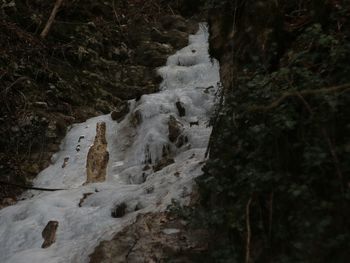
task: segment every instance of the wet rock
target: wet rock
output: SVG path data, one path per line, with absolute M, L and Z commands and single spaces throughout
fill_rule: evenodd
M 94 193 L 84 193 L 82 198 L 80 200 L 78 206 L 81 207 L 82 207 L 83 203 L 87 197 L 88 197 Z
M 183 129 L 183 125 L 172 115 L 171 115 L 168 122 L 168 128 L 169 136 L 168 136 L 170 141 L 174 143 L 180 135 L 182 133 Z
M 188 143 L 188 137 L 184 135 L 180 135 L 177 140 L 176 142 L 176 146 L 179 148 L 180 148 L 184 145 Z
M 124 203 L 117 204 L 113 209 L 111 215 L 114 218 L 119 218 L 123 217 L 126 213 L 126 211 L 127 205 L 123 202 Z
M 59 223 L 58 221 L 49 221 L 48 223 L 42 232 L 42 236 L 44 239 L 44 241 L 41 247 L 43 248 L 47 248 L 51 246 L 56 240 L 56 233 Z
M 112 111 L 111 114 L 111 118 L 116 121 L 119 122 L 122 120 L 129 111 L 129 107 L 126 101 L 124 104 L 119 107 L 119 108 Z
M 87 162 L 86 166 L 87 174 L 87 178 L 86 183 L 90 183 L 101 182 L 105 181 L 106 175 L 106 171 L 109 158 L 109 152 L 107 151 L 106 130 L 106 122 L 97 123 L 96 130 L 96 134 L 95 138 L 94 143 L 89 150 L 87 157 Z
M 207 250 L 208 246 L 208 235 L 207 231 L 197 228 L 196 231 L 185 226 L 187 222 L 172 216 L 166 213 L 158 213 L 154 214 L 140 214 L 137 218 L 135 223 L 127 227 L 122 231 L 115 235 L 113 239 L 109 241 L 104 241 L 95 249 L 94 253 L 90 255 L 90 263 L 122 263 L 127 262 L 131 263 L 148 262 L 197 262 L 201 254 Z
M 164 146 L 163 144 L 162 153 L 162 157 L 164 158 L 169 156 L 170 154 L 170 146 L 169 144 L 165 144 Z
M 186 110 L 182 102 L 178 101 L 176 103 L 176 107 L 178 111 L 180 117 L 184 117 L 186 114 Z
M 143 171 L 146 171 L 151 169 L 151 168 L 148 164 L 144 166 Z
M 155 172 L 159 171 L 168 166 L 176 162 L 175 161 L 173 158 L 165 157 L 167 158 L 164 158 L 155 164 L 153 167 L 154 172 Z
M 139 126 L 142 122 L 142 115 L 140 111 L 141 110 L 136 110 L 131 116 L 131 121 L 130 119 L 131 124 L 135 127 Z

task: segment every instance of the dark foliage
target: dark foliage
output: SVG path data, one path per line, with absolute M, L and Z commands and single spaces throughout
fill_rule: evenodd
M 224 90 L 224 101 L 218 108 L 210 150 L 210 159 L 204 169 L 205 175 L 198 180 L 206 213 L 203 218 L 213 232 L 210 262 L 348 262 L 350 238 L 350 153 L 350 73 L 350 41 L 350 2 L 344 1 L 314 1 L 266 1 L 265 5 L 279 5 L 274 9 L 262 7 L 255 17 L 242 16 L 256 12 L 254 1 L 236 1 L 239 5 L 231 9 L 231 16 L 236 11 L 236 32 L 233 39 L 234 49 L 230 62 L 234 78 Z M 223 61 L 227 45 L 214 47 L 212 54 Z M 214 8 L 219 8 L 226 1 L 219 1 Z M 282 18 L 281 25 L 276 23 Z M 265 39 L 261 42 L 263 34 Z

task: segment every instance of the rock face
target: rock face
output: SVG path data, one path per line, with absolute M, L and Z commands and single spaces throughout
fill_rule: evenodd
M 109 154 L 107 150 L 106 131 L 106 122 L 102 122 L 97 124 L 96 129 L 96 134 L 94 143 L 89 150 L 87 157 L 87 162 L 86 167 L 87 177 L 86 184 L 89 183 L 101 182 L 105 181 L 106 175 L 106 170 L 109 158 Z
M 122 263 L 127 262 L 131 263 L 146 262 L 200 262 L 203 253 L 207 248 L 207 235 L 206 231 L 199 229 L 194 230 L 187 227 L 188 222 L 174 217 L 168 213 L 160 213 L 158 214 L 151 214 L 139 215 L 135 223 L 116 235 L 111 241 L 104 241 L 98 246 L 90 257 L 90 263 Z
M 56 240 L 56 232 L 59 224 L 58 221 L 49 221 L 48 223 L 42 232 L 42 236 L 44 239 L 44 241 L 42 245 L 42 248 L 47 248 L 51 246 Z

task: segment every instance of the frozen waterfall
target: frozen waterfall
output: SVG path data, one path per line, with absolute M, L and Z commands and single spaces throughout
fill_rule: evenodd
M 126 226 L 134 222 L 138 213 L 164 211 L 174 198 L 184 205 L 189 201 L 193 179 L 200 175 L 211 130 L 208 123 L 213 107 L 219 79 L 219 64 L 215 61 L 211 61 L 208 54 L 208 33 L 205 25 L 201 24 L 198 33 L 189 37 L 189 45 L 168 58 L 167 65 L 159 69 L 159 74 L 164 78 L 158 93 L 143 96 L 137 102 L 133 100 L 129 102 L 130 112 L 120 123 L 113 121 L 109 115 L 100 116 L 72 126 L 62 143 L 60 151 L 52 157 L 52 165 L 40 173 L 33 184 L 38 187 L 67 189 L 54 192 L 26 192 L 25 199 L 14 205 L 0 210 L 0 263 L 34 263 L 43 262 L 47 263 L 88 262 L 88 256 L 100 242 L 111 238 Z M 86 157 L 90 146 L 94 140 L 96 124 L 102 121 L 106 123 L 109 158 L 106 181 L 101 183 L 86 184 Z M 46 249 L 40 248 L 43 242 L 42 231 L 50 220 L 58 221 L 59 225 L 57 229 L 56 242 Z M 125 216 L 116 219 L 111 216 L 111 209 L 121 202 L 127 205 Z M 170 120 L 175 127 L 176 134 L 172 136 L 169 132 Z M 79 207 L 79 203 L 83 195 L 90 193 Z M 165 160 L 169 161 L 157 169 L 153 168 Z M 79 144 L 80 152 L 75 149 Z

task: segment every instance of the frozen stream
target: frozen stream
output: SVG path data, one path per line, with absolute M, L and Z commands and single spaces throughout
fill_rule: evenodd
M 164 211 L 174 198 L 183 204 L 188 201 L 194 177 L 200 175 L 211 130 L 208 125 L 219 80 L 219 66 L 216 61 L 211 62 L 208 53 L 208 35 L 206 26 L 201 25 L 198 33 L 189 37 L 189 45 L 168 58 L 167 65 L 158 70 L 164 80 L 159 93 L 148 95 L 143 95 L 139 101 L 130 101 L 130 112 L 121 123 L 114 122 L 109 115 L 100 116 L 88 120 L 84 123 L 73 125 L 61 145 L 61 150 L 53 157 L 52 165 L 39 174 L 34 184 L 39 187 L 68 189 L 54 192 L 27 192 L 27 199 L 19 202 L 15 205 L 0 210 L 0 263 L 25 263 L 88 262 L 88 256 L 100 242 L 111 238 L 126 226 L 133 223 L 139 213 Z M 109 160 L 107 171 L 106 182 L 83 185 L 86 180 L 86 156 L 96 134 L 96 124 L 102 121 L 106 123 Z M 59 222 L 55 243 L 46 249 L 40 248 L 43 242 L 42 231 L 51 219 Z M 181 141 L 170 142 L 168 123 L 174 116 L 182 128 Z M 123 202 L 127 205 L 127 214 L 121 218 L 114 218 L 110 215 L 114 206 Z M 165 156 L 176 161 L 155 173 L 151 167 L 163 160 Z M 84 201 L 79 208 L 80 199 L 87 193 L 92 193 Z M 66 157 L 70 157 L 66 166 L 61 168 Z M 186 114 L 180 114 L 179 104 Z M 79 143 L 80 151 L 75 150 Z

